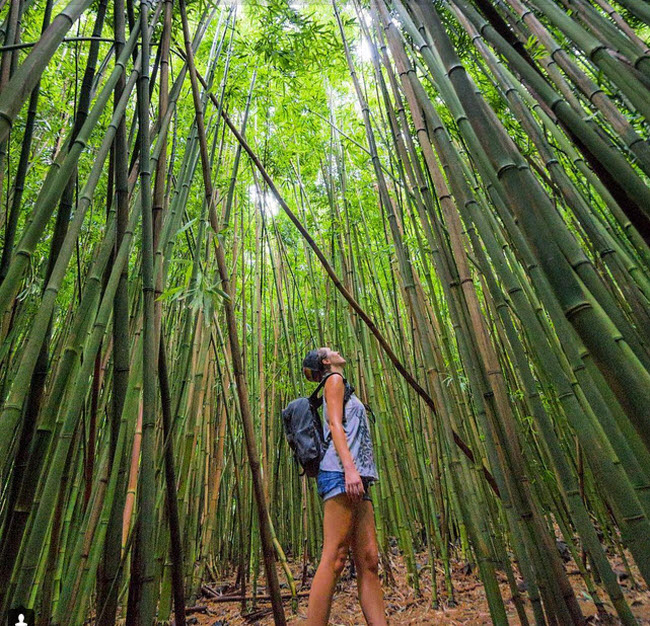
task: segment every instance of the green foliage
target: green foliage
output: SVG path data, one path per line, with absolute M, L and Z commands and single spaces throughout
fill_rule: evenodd
M 249 44 L 251 53 L 265 64 L 279 71 L 285 78 L 295 78 L 304 73 L 307 68 L 311 71 L 324 71 L 333 64 L 332 58 L 338 47 L 333 24 L 322 21 L 313 12 L 307 13 L 294 8 L 289 0 L 252 0 L 247 8 L 253 17 L 253 28 L 254 38 Z
M 400 242 L 407 250 L 431 327 L 421 328 L 408 299 L 404 276 L 371 158 L 362 114 L 350 77 L 337 24 L 329 3 L 254 0 L 237 6 L 234 26 L 230 6 L 199 0 L 187 4 L 192 32 L 216 9 L 195 55 L 200 74 L 213 77 L 211 92 L 241 129 L 249 91 L 252 97 L 245 136 L 293 212 L 319 246 L 346 287 L 362 305 L 418 381 L 439 393 L 460 433 L 476 453 L 473 470 L 479 470 L 491 442 L 479 411 L 496 376 L 477 384 L 483 349 L 494 347 L 505 392 L 535 490 L 556 493 L 558 484 L 530 398 L 542 384 L 541 403 L 573 469 L 574 414 L 561 404 L 584 380 L 571 380 L 568 392 L 543 372 L 537 339 L 558 357 L 559 370 L 580 376 L 582 371 L 566 355 L 539 274 L 516 239 L 491 201 L 489 182 L 461 132 L 468 119 L 445 100 L 407 36 L 407 54 L 420 61 L 415 73 L 450 137 L 462 172 L 488 222 L 483 231 L 465 215 L 458 197 L 453 199 L 462 217 L 461 229 L 478 229 L 478 247 L 471 247 L 464 231 L 458 248 L 446 248 L 453 236 L 438 188 L 420 220 L 410 182 L 400 179 L 406 165 L 388 127 L 386 107 L 373 66 L 363 57 L 360 25 L 352 3 L 339 3 L 343 28 L 375 133 L 379 161 L 400 218 Z M 212 494 L 201 492 L 217 462 L 213 456 L 221 414 L 228 414 L 227 454 L 245 458 L 233 379 L 221 397 L 232 368 L 222 324 L 227 296 L 215 270 L 215 245 L 223 246 L 230 273 L 232 300 L 246 364 L 257 437 L 277 453 L 268 476 L 276 520 L 294 520 L 299 491 L 292 492 L 295 475 L 285 465 L 277 408 L 306 387 L 298 366 L 306 350 L 323 343 L 339 347 L 349 358 L 351 377 L 389 419 L 380 423 L 382 470 L 398 485 L 404 476 L 429 489 L 428 476 L 420 476 L 413 450 L 441 476 L 436 498 L 443 502 L 448 534 L 436 549 L 453 545 L 467 520 L 455 500 L 461 496 L 482 515 L 488 539 L 511 540 L 498 524 L 498 500 L 483 508 L 484 495 L 460 493 L 450 470 L 452 443 L 440 427 L 443 412 L 430 413 L 388 362 L 357 315 L 350 310 L 245 153 L 240 156 L 228 222 L 215 235 L 206 218 L 202 171 L 185 171 L 196 115 L 187 76 L 169 128 L 163 211 L 177 210 L 169 241 L 156 258 L 167 272 L 158 302 L 167 344 L 177 431 L 174 445 L 190 536 L 202 537 L 202 515 L 222 533 L 209 544 L 230 559 L 238 531 L 224 511 L 239 511 L 251 501 L 249 490 L 242 499 L 230 455 L 225 465 L 224 488 L 214 510 L 202 511 Z M 621 292 L 603 254 L 547 173 L 538 152 L 489 66 L 453 14 L 436 1 L 453 46 L 478 92 L 525 159 L 536 167 L 567 237 L 586 253 L 619 305 L 636 284 L 631 280 Z M 44 74 L 31 157 L 18 224 L 19 236 L 32 219 L 36 200 L 58 152 L 65 149 L 76 105 L 80 75 L 87 57 L 87 42 L 62 43 Z M 96 189 L 54 308 L 47 395 L 58 381 L 70 327 L 106 228 L 107 207 L 113 202 L 107 164 Z M 0 389 L 10 389 L 43 295 L 45 271 L 55 222 L 51 219 L 40 237 L 2 328 Z M 592 211 L 588 216 L 634 263 L 630 275 L 646 286 L 639 253 L 570 150 L 575 146 L 535 110 L 561 168 Z M 218 115 L 212 99 L 204 98 L 212 185 L 219 191 L 218 216 L 222 215 L 233 175 L 237 143 Z M 74 367 L 90 365 L 79 357 L 96 332 L 102 380 L 98 385 L 99 415 L 110 417 L 113 351 L 111 314 L 95 326 L 97 310 L 88 312 L 89 331 L 75 341 Z M 142 315 L 142 234 L 138 225 L 127 263 L 129 322 L 125 331 L 137 347 Z M 549 29 L 646 138 L 648 129 L 609 77 L 601 73 L 553 27 Z M 84 185 L 110 122 L 111 105 L 102 112 L 78 163 L 78 188 Z M 5 197 L 10 198 L 25 121 L 25 110 L 14 123 L 5 166 Z M 396 502 L 390 515 L 379 509 L 387 536 L 398 529 L 406 546 L 408 525 L 390 516 L 418 514 L 416 497 Z M 469 332 L 474 319 L 462 312 L 463 289 L 473 290 L 478 305 L 472 311 L 486 320 L 487 347 Z M 78 466 L 108 449 L 109 429 L 102 424 L 93 450 L 77 443 L 69 458 Z M 405 127 L 399 129 L 415 146 L 412 163 L 422 168 L 425 185 L 432 186 L 408 104 Z M 38 40 L 44 0 L 38 0 L 22 20 L 23 39 Z M 182 36 L 176 2 L 172 30 L 171 78 L 179 76 Z M 452 265 L 458 251 L 470 265 L 470 277 L 461 284 L 441 271 L 442 258 Z M 83 534 L 87 510 L 73 507 L 66 512 L 66 541 Z M 135 97 L 127 109 L 129 164 L 137 174 Z M 64 398 L 79 397 L 84 417 L 93 404 L 88 381 L 67 384 Z M 620 137 L 598 111 L 584 111 L 612 142 L 612 150 L 625 149 Z M 135 428 L 142 379 L 136 372 L 130 379 L 129 428 Z M 530 363 L 534 384 L 529 389 L 511 352 L 520 334 L 522 360 Z M 291 546 L 298 534 L 287 522 L 276 525 L 280 545 Z M 109 43 L 101 43 L 100 60 L 108 68 L 97 78 L 96 94 L 113 63 Z M 435 339 L 436 363 L 422 363 L 422 347 L 428 332 Z M 547 54 L 539 40 L 532 35 L 523 43 L 535 62 Z M 514 336 L 505 335 L 499 315 L 503 309 L 516 315 Z M 507 295 L 496 316 L 488 274 Z M 477 255 L 490 232 L 496 242 L 484 267 Z M 157 132 L 159 85 L 152 89 L 151 126 Z M 90 35 L 93 10 L 79 21 L 75 35 Z M 441 236 L 434 246 L 426 237 L 427 216 Z M 130 209 L 137 207 L 141 184 L 132 178 Z M 540 322 L 540 337 L 527 337 L 526 319 Z M 191 558 L 187 578 L 196 584 L 196 562 Z M 109 263 L 100 279 L 102 294 L 112 269 Z M 497 272 L 497 258 L 516 276 L 510 285 L 503 264 Z M 100 472 L 95 466 L 91 487 L 96 495 Z M 61 419 L 56 412 L 38 417 L 40 421 Z M 159 43 L 163 27 L 156 26 L 152 42 Z M 644 301 L 635 309 L 621 307 L 631 320 Z M 453 173 L 448 162 L 443 175 L 448 184 Z M 75 572 L 62 553 L 57 554 L 69 572 Z M 8 408 L 22 416 L 22 401 Z M 488 419 L 502 420 L 500 405 Z M 113 36 L 110 15 L 103 35 Z M 316 527 L 309 506 L 309 533 Z M 512 169 L 505 157 L 501 177 Z M 192 325 L 201 314 L 204 326 Z M 79 434 L 91 429 L 87 419 Z
M 534 35 L 530 35 L 524 45 L 525 48 L 533 59 L 538 60 L 548 55 L 544 48 L 538 40 Z

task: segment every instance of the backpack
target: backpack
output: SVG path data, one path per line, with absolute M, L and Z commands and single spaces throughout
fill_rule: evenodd
M 282 412 L 282 419 L 286 438 L 296 460 L 304 470 L 299 476 L 306 475 L 312 478 L 318 475 L 321 460 L 329 444 L 331 433 L 324 440 L 322 422 L 318 412 L 324 398 L 317 396 L 328 377 L 339 372 L 334 372 L 326 375 L 309 397 L 300 397 L 290 402 Z M 343 377 L 345 384 L 344 407 L 354 391 L 354 387 Z M 345 411 L 342 417 L 345 421 Z

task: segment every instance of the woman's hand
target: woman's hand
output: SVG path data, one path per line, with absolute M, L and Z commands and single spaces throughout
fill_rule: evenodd
M 360 501 L 364 495 L 365 491 L 361 477 L 357 469 L 355 468 L 350 468 L 345 471 L 345 484 L 346 492 L 351 499 L 355 501 Z

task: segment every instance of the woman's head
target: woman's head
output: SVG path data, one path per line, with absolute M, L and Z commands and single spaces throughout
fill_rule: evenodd
M 325 374 L 331 371 L 341 371 L 346 362 L 345 359 L 337 352 L 328 347 L 322 347 L 308 352 L 303 361 L 303 372 L 306 378 L 313 382 L 320 382 L 323 378 Z

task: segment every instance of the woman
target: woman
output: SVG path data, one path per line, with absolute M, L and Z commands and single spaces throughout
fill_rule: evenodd
M 324 539 L 322 556 L 312 583 L 309 599 L 307 625 L 312 626 L 327 626 L 334 589 L 347 561 L 348 551 L 351 546 L 357 575 L 358 598 L 367 623 L 378 626 L 387 624 L 382 591 L 378 573 L 378 551 L 372 502 L 368 493 L 368 486 L 378 480 L 365 406 L 353 393 L 345 404 L 345 424 L 343 415 L 344 399 L 347 382 L 343 375 L 345 360 L 338 352 L 325 347 L 309 352 L 303 362 L 303 372 L 310 381 L 319 382 L 328 374 L 323 393 L 324 436 L 326 441 L 331 432 L 331 438 L 321 462 L 318 477 L 318 492 L 324 502 Z

